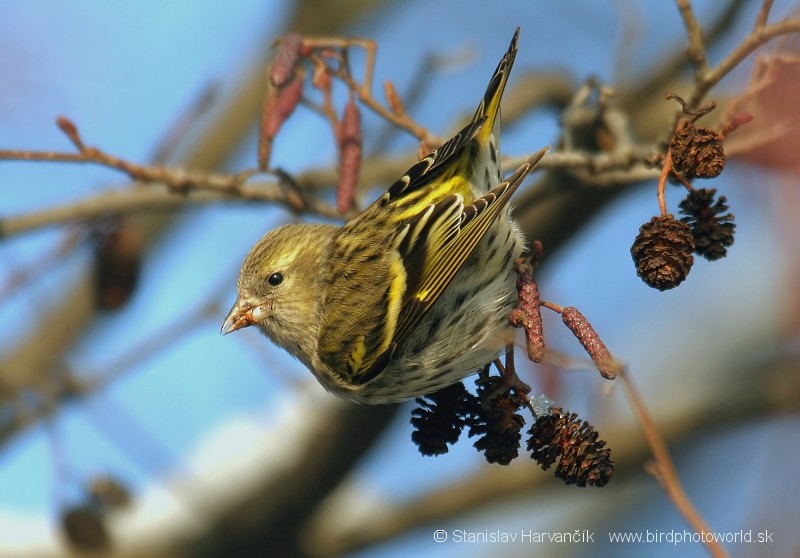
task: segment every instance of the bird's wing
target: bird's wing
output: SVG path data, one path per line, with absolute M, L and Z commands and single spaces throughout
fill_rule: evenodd
M 399 179 L 392 184 L 384 195 L 377 199 L 367 211 L 373 208 L 380 210 L 388 206 L 392 207 L 397 220 L 402 220 L 404 215 L 413 214 L 420 205 L 425 206 L 438 201 L 454 193 L 460 193 L 466 200 L 471 201 L 472 195 L 468 182 L 470 169 L 467 168 L 469 150 L 480 147 L 472 141 L 481 133 L 486 117 L 477 117 L 440 147 L 417 162 Z M 461 182 L 454 182 L 454 180 L 460 176 Z
M 532 157 L 517 169 L 508 180 L 502 182 L 488 193 L 469 204 L 464 204 L 459 195 L 453 195 L 434 206 L 433 210 L 422 214 L 409 225 L 406 233 L 400 241 L 398 248 L 407 271 L 407 295 L 401 308 L 393 340 L 399 345 L 414 331 L 422 318 L 439 297 L 472 253 L 492 225 L 497 219 L 515 191 L 545 152 L 541 151 Z
M 329 309 L 336 305 L 336 312 L 327 311 L 324 317 L 318 347 L 321 360 L 350 384 L 364 384 L 385 368 L 395 349 L 405 341 L 439 297 L 497 218 L 519 185 L 543 155 L 542 150 L 517 169 L 512 176 L 485 195 L 466 205 L 461 194 L 454 193 L 435 203 L 431 203 L 393 229 L 391 234 L 363 242 L 368 230 L 350 230 L 351 237 L 341 233 L 334 245 L 328 282 L 330 297 L 325 307 Z

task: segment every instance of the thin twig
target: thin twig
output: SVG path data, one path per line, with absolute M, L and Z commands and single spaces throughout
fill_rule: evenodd
M 658 183 L 657 193 L 660 215 L 663 217 L 668 214 L 665 197 L 665 191 L 667 180 L 671 173 L 673 168 L 672 161 L 671 150 L 668 149 L 665 157 L 664 164 L 662 168 Z
M 773 38 L 791 33 L 800 33 L 800 18 L 791 18 L 772 24 L 766 24 L 756 28 L 726 57 L 715 67 L 704 72 L 696 74 L 696 82 L 688 101 L 689 106 L 694 107 L 698 106 L 707 93 L 729 73 L 758 48 Z
M 629 402 L 655 460 L 655 466 L 650 468 L 649 472 L 655 476 L 688 525 L 698 533 L 711 533 L 711 529 L 696 509 L 685 492 L 678 478 L 676 470 L 665 441 L 660 433 L 629 376 L 627 371 L 621 370 L 617 374 Z M 728 554 L 721 545 L 710 537 L 703 537 L 702 541 L 711 556 L 718 558 L 726 558 Z
M 773 3 L 773 0 L 763 0 L 762 5 L 760 9 L 754 25 L 753 31 L 758 32 L 762 27 L 766 26 Z
M 308 214 L 339 219 L 352 217 L 350 213 L 343 215 L 334 207 L 314 199 L 299 199 L 295 192 L 282 184 L 284 178 L 278 168 L 270 172 L 280 179 L 277 183 L 246 182 L 247 178 L 256 172 L 253 168 L 234 174 L 195 172 L 173 167 L 139 165 L 96 148 L 86 147 L 81 153 L 66 153 L 50 151 L 0 150 L 0 160 L 82 163 L 110 167 L 126 174 L 135 181 L 150 185 L 163 184 L 168 190 L 136 187 L 110 190 L 67 204 L 0 219 L 0 238 L 48 226 L 91 219 L 107 213 L 130 213 L 146 211 L 176 209 L 188 203 L 207 203 L 221 201 L 266 202 L 281 204 L 299 214 Z M 551 152 L 541 163 L 541 169 L 565 169 L 587 171 L 581 178 L 588 186 L 597 187 L 639 182 L 658 177 L 658 171 L 641 166 L 658 152 L 655 145 L 645 144 L 628 149 L 599 154 L 577 151 Z M 368 183 L 382 182 L 402 173 L 407 164 L 377 158 L 365 163 L 362 168 L 362 179 Z M 321 169 L 312 169 L 295 178 L 305 192 L 334 187 L 336 176 Z M 504 168 L 515 168 L 523 158 L 503 158 Z
M 163 184 L 175 192 L 184 193 L 189 190 L 212 190 L 236 194 L 247 179 L 259 171 L 251 169 L 235 174 L 211 173 L 191 171 L 182 168 L 157 165 L 140 165 L 93 147 L 87 147 L 78 153 L 67 153 L 48 151 L 0 150 L 0 161 L 5 160 L 74 163 L 91 164 L 115 169 L 125 174 L 134 181 Z
M 599 175 L 608 171 L 630 170 L 638 165 L 646 163 L 659 153 L 658 146 L 651 144 L 641 144 L 628 149 L 621 149 L 616 151 L 599 153 L 577 150 L 566 150 L 550 151 L 537 167 L 541 169 L 556 170 L 586 170 Z M 504 157 L 501 161 L 503 168 L 514 169 L 528 159 L 529 155 L 517 157 Z
M 670 49 L 670 55 L 651 72 L 645 76 L 636 75 L 636 86 L 622 91 L 621 104 L 628 107 L 632 104 L 646 103 L 653 95 L 660 95 L 676 78 L 683 70 L 686 65 L 686 52 L 682 49 Z M 722 36 L 731 29 L 746 0 L 731 0 L 724 5 L 715 19 L 704 31 L 705 42 L 709 46 L 715 45 Z
M 416 106 L 431 81 L 430 76 L 436 72 L 438 57 L 434 55 L 427 55 L 416 69 L 401 100 L 392 81 L 388 80 L 384 81 L 384 95 L 389 106 L 393 112 L 402 114 L 407 112 L 407 108 Z M 384 128 L 380 131 L 370 147 L 370 154 L 379 154 L 384 152 L 389 148 L 391 138 L 401 129 L 387 122 Z
M 332 89 L 328 88 L 322 90 L 323 98 L 323 102 L 321 105 L 310 100 L 303 99 L 314 111 L 319 113 L 328 120 L 333 132 L 336 137 L 338 137 L 339 124 L 339 120 L 333 104 Z M 327 65 L 323 59 L 319 56 L 311 54 L 310 58 L 317 68 L 327 70 Z
M 199 203 L 210 203 L 227 201 L 236 202 L 266 202 L 279 203 L 299 212 L 339 219 L 343 216 L 333 207 L 321 202 L 304 201 L 304 207 L 298 208 L 296 198 L 291 191 L 277 183 L 255 184 L 242 187 L 235 196 L 218 191 L 200 191 L 181 196 L 177 196 L 167 190 L 152 188 L 129 188 L 109 190 L 82 199 L 74 202 L 34 211 L 28 214 L 16 215 L 0 218 L 0 237 L 15 235 L 37 229 L 60 224 L 85 221 L 110 213 L 126 214 L 158 210 L 174 210 L 190 204 Z
M 404 113 L 397 113 L 386 107 L 372 95 L 372 88 L 377 44 L 371 39 L 332 37 L 303 37 L 303 44 L 318 50 L 321 54 L 313 54 L 309 56 L 315 66 L 319 67 L 323 66 L 327 68 L 324 58 L 335 59 L 339 64 L 338 68 L 329 69 L 329 73 L 343 82 L 349 90 L 358 96 L 360 102 L 369 108 L 381 118 L 399 128 L 407 131 L 420 141 L 424 141 L 432 145 L 440 145 L 441 141 L 430 133 L 427 129 L 416 122 Z M 365 51 L 366 57 L 363 82 L 359 83 L 353 76 L 350 70 L 348 60 L 348 49 L 353 46 L 358 46 Z M 329 111 L 323 108 L 322 112 L 330 118 Z
M 678 7 L 686 29 L 689 42 L 687 53 L 695 67 L 695 73 L 699 76 L 706 74 L 708 70 L 708 66 L 702 28 L 696 18 L 690 0 L 675 0 Z
M 435 146 L 441 145 L 442 141 L 437 137 L 429 132 L 426 128 L 418 124 L 414 121 L 406 114 L 396 114 L 387 108 L 372 96 L 371 92 L 364 87 L 360 87 L 350 75 L 344 75 L 343 79 L 351 89 L 355 90 L 358 95 L 360 101 L 379 116 L 392 124 L 406 130 L 419 140 Z

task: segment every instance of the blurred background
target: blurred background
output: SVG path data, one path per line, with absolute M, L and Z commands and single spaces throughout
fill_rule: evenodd
M 521 366 L 523 380 L 594 425 L 612 449 L 617 471 L 602 489 L 565 486 L 523 455 L 508 467 L 487 464 L 466 436 L 443 457 L 422 457 L 410 439 L 412 403 L 395 407 L 359 408 L 326 394 L 304 368 L 250 329 L 222 338 L 218 329 L 233 299 L 239 265 L 252 244 L 269 229 L 302 217 L 273 204 L 216 196 L 185 196 L 158 208 L 85 221 L 70 217 L 86 203 L 103 203 L 105 192 L 138 189 L 120 172 L 98 166 L 2 160 L 0 172 L 0 557 L 61 557 L 94 548 L 99 555 L 160 557 L 275 556 L 507 556 L 704 556 L 700 543 L 610 543 L 608 532 L 680 532 L 689 529 L 646 467 L 650 454 L 621 389 L 601 379 L 556 315 L 545 316 L 545 336 L 559 364 Z M 367 37 L 376 40 L 375 97 L 391 78 L 412 117 L 441 138 L 460 127 L 473 111 L 516 26 L 521 26 L 520 48 L 504 106 L 503 154 L 522 157 L 546 145 L 565 146 L 564 111 L 590 76 L 616 90 L 615 103 L 643 145 L 668 138 L 677 104 L 663 100 L 664 91 L 686 94 L 691 87 L 685 31 L 677 8 L 669 2 L 534 2 L 322 0 L 209 2 L 68 3 L 41 1 L 0 4 L 0 150 L 74 150 L 54 124 L 57 114 L 73 120 L 86 143 L 130 161 L 232 172 L 255 166 L 258 118 L 273 41 L 286 32 Z M 543 239 L 546 256 L 538 276 L 543 299 L 580 308 L 628 370 L 669 446 L 687 493 L 714 532 L 772 532 L 772 543 L 725 544 L 733 556 L 800 556 L 796 519 L 800 510 L 800 386 L 797 131 L 784 134 L 777 147 L 756 137 L 773 122 L 798 123 L 797 103 L 780 103 L 780 83 L 798 84 L 797 39 L 775 42 L 738 66 L 708 97 L 721 108 L 750 90 L 750 110 L 765 106 L 751 79 L 755 58 L 779 51 L 788 62 L 779 67 L 773 112 L 731 136 L 731 155 L 724 174 L 707 184 L 726 196 L 738 226 L 728 257 L 712 264 L 698 258 L 685 284 L 664 294 L 649 288 L 636 276 L 629 250 L 639 226 L 658 212 L 654 180 L 624 178 L 593 183 L 565 170 L 535 176 L 517 195 L 517 215 L 529 239 Z M 273 144 L 272 164 L 295 176 L 333 176 L 315 195 L 332 203 L 337 151 L 326 121 L 301 105 Z M 402 169 L 416 159 L 417 141 L 364 109 L 365 177 L 358 197 L 365 204 L 388 182 L 370 181 L 383 162 Z M 760 3 L 694 1 L 708 41 L 710 64 L 717 63 L 749 34 Z M 458 543 L 456 532 L 593 532 L 594 543 Z M 99 294 L 97 278 L 104 264 L 131 271 Z M 769 21 L 789 16 L 797 4 L 780 1 Z M 681 191 L 668 187 L 667 206 L 676 213 Z M 363 72 L 364 58 L 357 49 L 351 61 L 355 74 Z M 449 541 L 435 543 L 434 531 L 445 530 Z

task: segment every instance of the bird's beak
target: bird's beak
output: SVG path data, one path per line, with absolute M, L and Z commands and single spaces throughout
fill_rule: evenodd
M 240 299 L 238 299 L 229 312 L 221 328 L 220 333 L 226 335 L 234 331 L 253 325 L 257 323 L 253 316 L 253 306 Z

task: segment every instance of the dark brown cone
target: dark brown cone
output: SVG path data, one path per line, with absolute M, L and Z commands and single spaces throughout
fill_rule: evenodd
M 133 500 L 130 490 L 124 483 L 115 477 L 110 475 L 100 475 L 91 479 L 87 487 L 92 503 L 100 509 L 122 509 L 130 506 Z
M 670 149 L 674 168 L 678 171 L 683 173 L 687 178 L 714 178 L 722 172 L 725 162 L 725 156 L 721 137 L 716 131 L 706 128 L 695 128 L 692 124 L 687 124 L 674 134 L 670 142 Z
M 98 307 L 104 310 L 116 310 L 122 308 L 132 297 L 137 287 L 141 263 L 141 253 L 143 249 L 142 233 L 136 223 L 115 215 L 103 221 L 95 227 L 92 233 L 95 242 L 94 269 L 93 277 L 95 298 Z
M 521 429 L 524 424 L 524 418 L 517 412 L 526 402 L 526 398 L 508 385 L 502 376 L 487 376 L 477 380 L 480 406 L 475 415 L 467 420 L 469 427 L 469 436 L 480 436 L 474 445 L 477 450 L 483 452 L 487 462 L 507 465 L 518 456 L 521 437 Z
M 530 453 L 532 458 L 545 470 L 549 469 L 556 461 L 561 454 L 562 449 L 558 443 L 553 443 L 558 441 L 557 434 L 558 423 L 560 417 L 556 409 L 553 414 L 546 415 L 539 417 L 529 431 L 529 438 L 527 444 L 527 448 Z
M 445 454 L 449 451 L 448 444 L 452 445 L 456 443 L 466 422 L 467 417 L 471 416 L 474 411 L 478 406 L 477 399 L 465 389 L 464 384 L 459 382 L 439 391 L 416 400 L 419 406 L 412 411 L 411 425 L 416 429 L 412 432 L 412 440 L 418 447 L 421 454 L 428 456 Z
M 678 221 L 671 214 L 653 217 L 648 223 L 641 226 L 639 233 L 632 246 L 631 253 L 636 266 L 638 276 L 648 285 L 662 291 L 676 287 L 686 279 L 694 260 L 692 255 L 695 245 L 690 227 L 685 223 Z
M 681 213 L 687 216 L 680 220 L 690 226 L 695 242 L 695 253 L 711 261 L 724 257 L 727 253 L 727 248 L 733 244 L 735 228 L 733 213 L 722 214 L 728 211 L 726 196 L 722 196 L 714 203 L 716 189 L 696 189 L 689 192 L 687 196 L 680 204 Z
M 559 408 L 552 408 L 552 414 L 539 417 L 529 432 L 528 448 L 532 457 L 545 471 L 558 460 L 554 475 L 568 484 L 575 484 L 582 487 L 587 485 L 601 487 L 605 485 L 613 474 L 613 462 L 610 456 L 610 451 L 603 440 L 598 440 L 598 434 L 588 422 L 580 420 L 576 414 L 564 414 Z
M 67 540 L 71 546 L 82 551 L 97 551 L 110 549 L 111 539 L 102 516 L 99 512 L 86 505 L 82 505 L 64 509 L 60 517 L 61 528 Z

